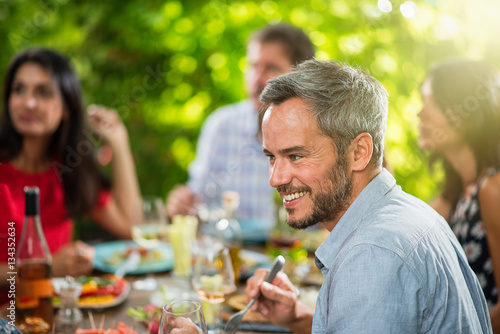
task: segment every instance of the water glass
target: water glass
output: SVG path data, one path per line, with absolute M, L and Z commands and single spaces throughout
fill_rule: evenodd
M 199 302 L 192 300 L 179 300 L 175 301 L 171 301 L 163 306 L 159 329 L 159 334 L 207 334 L 207 328 L 201 305 Z
M 174 216 L 172 223 L 169 228 L 170 242 L 172 246 L 174 254 L 174 276 L 180 278 L 185 278 L 191 276 L 192 252 L 192 248 L 195 241 L 198 223 L 198 219 L 193 216 Z

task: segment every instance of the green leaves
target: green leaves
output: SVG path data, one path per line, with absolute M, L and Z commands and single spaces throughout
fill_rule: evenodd
M 48 46 L 70 56 L 81 79 L 88 102 L 102 104 L 117 109 L 128 127 L 143 193 L 165 195 L 175 184 L 187 181 L 186 168 L 195 154 L 197 136 L 204 119 L 216 108 L 245 98 L 243 79 L 246 40 L 252 31 L 268 23 L 287 22 L 300 26 L 308 33 L 317 49 L 316 58 L 327 59 L 335 58 L 367 69 L 388 88 L 391 100 L 386 152 L 398 180 L 405 190 L 428 201 L 435 195 L 437 178 L 432 180 L 416 145 L 418 119 L 416 115 L 420 107 L 418 90 L 427 70 L 434 62 L 451 57 L 485 57 L 500 66 L 500 43 L 495 32 L 499 1 L 489 0 L 479 3 L 464 0 L 414 1 L 418 10 L 414 19 L 406 19 L 401 15 L 400 6 L 404 1 L 391 1 L 392 11 L 382 12 L 377 6 L 377 0 L 278 0 L 272 1 L 216 0 L 194 1 L 151 0 L 147 1 L 99 0 L 78 1 L 56 0 L 0 2 L 0 42 L 4 47 L 0 56 L 0 73 L 4 72 L 10 58 L 24 48 L 36 45 Z

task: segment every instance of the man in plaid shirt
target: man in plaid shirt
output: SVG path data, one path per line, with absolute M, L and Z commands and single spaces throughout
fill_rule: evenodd
M 269 172 L 269 164 L 262 150 L 259 134 L 259 109 L 261 105 L 259 98 L 269 79 L 291 71 L 293 66 L 314 56 L 314 50 L 311 42 L 301 29 L 285 24 L 278 24 L 265 27 L 252 35 L 247 46 L 247 55 L 248 67 L 245 73 L 245 82 L 249 99 L 218 109 L 209 116 L 204 124 L 198 141 L 197 154 L 189 169 L 189 180 L 186 185 L 177 186 L 169 195 L 167 207 L 169 217 L 178 214 L 197 214 L 197 203 L 204 202 L 211 208 L 220 207 L 221 193 L 229 190 L 238 192 L 240 196 L 240 203 L 237 214 L 242 229 L 252 231 L 252 235 L 244 233 L 245 238 L 264 240 L 275 219 L 274 213 L 273 190 L 268 184 Z

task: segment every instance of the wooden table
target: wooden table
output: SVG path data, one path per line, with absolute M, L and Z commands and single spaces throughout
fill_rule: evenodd
M 128 297 L 123 303 L 114 307 L 105 309 L 91 311 L 96 327 L 99 328 L 102 320 L 104 323 L 103 328 L 109 328 L 118 324 L 119 320 L 140 333 L 145 333 L 146 329 L 142 324 L 138 324 L 134 319 L 127 314 L 127 310 L 131 307 L 135 308 L 139 306 L 145 306 L 151 303 L 151 295 L 153 291 L 136 290 L 132 288 Z M 189 290 L 190 283 L 185 281 L 181 281 L 171 278 L 169 273 L 159 274 L 149 275 L 148 277 L 156 278 L 159 284 L 163 284 L 166 283 L 168 289 L 169 284 L 176 284 L 178 288 L 180 283 Z M 84 318 L 85 316 L 84 328 L 92 328 L 89 318 L 89 311 L 84 310 Z M 125 278 L 133 285 L 134 281 L 145 279 L 147 276 L 129 276 Z M 240 331 L 236 333 L 247 334 L 267 334 L 264 332 L 244 332 Z M 244 285 L 240 285 L 238 289 L 239 293 L 243 291 Z
M 128 308 L 132 307 L 145 306 L 151 303 L 151 295 L 153 291 L 136 290 L 132 288 L 128 297 L 124 302 L 114 307 L 94 310 L 82 310 L 84 317 L 84 321 L 81 327 L 82 328 L 90 329 L 92 326 L 89 315 L 93 318 L 94 322 L 96 328 L 101 328 L 101 321 L 103 329 L 114 327 L 121 321 L 134 330 L 141 334 L 146 333 L 146 328 L 127 314 Z M 173 281 L 169 273 L 164 273 L 147 276 L 156 278 L 160 284 Z M 146 276 L 128 276 L 126 279 L 132 286 L 135 281 L 146 278 Z M 0 308 L 0 318 L 6 318 L 6 309 L 7 305 L 2 305 Z M 240 334 L 266 334 L 265 332 L 261 332 L 239 331 Z M 244 285 L 240 286 L 238 291 L 242 291 Z M 187 286 L 191 283 L 188 282 L 182 282 Z

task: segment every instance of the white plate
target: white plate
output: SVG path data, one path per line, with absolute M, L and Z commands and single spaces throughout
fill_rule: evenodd
M 128 249 L 140 247 L 132 241 L 126 240 L 123 241 L 114 241 L 102 243 L 95 246 L 96 255 L 93 262 L 94 268 L 107 273 L 114 273 L 122 263 L 114 264 L 108 264 L 109 259 L 113 257 L 115 253 L 125 253 Z M 161 252 L 162 258 L 151 262 L 143 263 L 139 264 L 137 268 L 127 273 L 128 274 L 145 274 L 157 272 L 163 272 L 172 269 L 174 264 L 173 259 L 173 251 L 170 245 L 162 242 L 155 250 Z
M 101 309 L 110 308 L 120 304 L 127 298 L 131 290 L 131 286 L 129 282 L 125 281 L 124 287 L 121 293 L 112 300 L 106 303 L 92 304 L 87 304 L 83 306 L 79 306 L 80 308 L 87 309 Z M 60 288 L 65 281 L 65 278 L 52 278 L 52 284 L 56 292 L 60 290 Z M 60 308 L 60 303 L 58 302 L 53 302 L 53 307 Z

